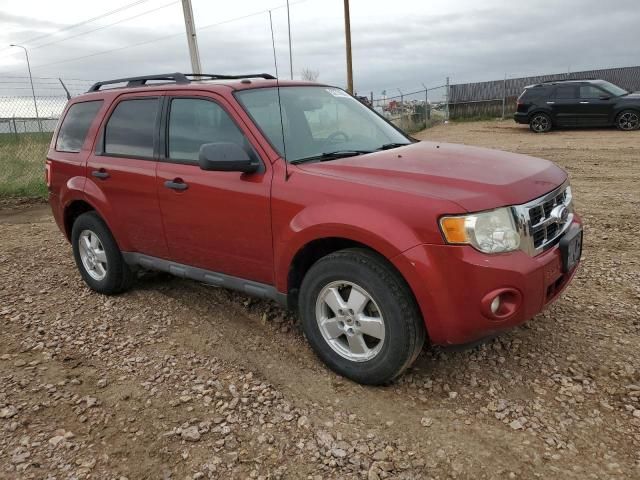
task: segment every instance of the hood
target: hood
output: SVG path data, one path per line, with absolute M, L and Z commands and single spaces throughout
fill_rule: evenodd
M 619 97 L 622 99 L 631 99 L 635 101 L 636 101 L 640 100 L 640 91 L 636 91 L 638 92 L 633 92 L 623 96 L 624 97 Z
M 482 148 L 453 144 L 430 142 L 419 142 L 404 147 L 336 160 L 298 165 L 304 171 L 315 174 L 337 177 L 347 181 L 401 191 L 421 196 L 438 198 L 455 202 L 464 209 L 471 212 L 524 203 L 543 195 L 562 184 L 568 176 L 564 171 L 549 161 L 529 156 Z

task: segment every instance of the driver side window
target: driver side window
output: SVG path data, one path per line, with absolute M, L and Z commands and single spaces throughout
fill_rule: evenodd
M 606 96 L 606 93 L 598 88 L 590 85 L 584 85 L 580 87 L 580 99 L 598 99 L 602 97 Z
M 168 157 L 175 162 L 193 163 L 198 161 L 200 148 L 203 144 L 221 142 L 227 142 L 236 143 L 248 152 L 250 151 L 248 142 L 243 134 L 225 110 L 215 102 L 203 99 L 187 98 L 176 98 L 171 100 L 168 127 Z

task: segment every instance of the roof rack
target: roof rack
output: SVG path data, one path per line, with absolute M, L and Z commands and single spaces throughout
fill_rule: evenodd
M 565 82 L 572 82 L 589 81 L 598 80 L 594 78 L 581 78 L 579 79 L 564 79 L 552 80 L 541 82 L 541 84 L 551 84 Z
M 251 78 L 276 79 L 275 77 L 266 73 L 239 75 L 200 74 L 187 74 L 176 72 L 173 73 L 123 78 L 105 81 L 97 82 L 90 87 L 88 92 L 95 92 L 100 90 L 103 86 L 122 83 L 126 83 L 126 87 L 135 87 L 146 86 L 148 81 L 166 81 L 167 83 L 184 84 L 188 84 L 194 81 L 209 80 L 235 80 Z

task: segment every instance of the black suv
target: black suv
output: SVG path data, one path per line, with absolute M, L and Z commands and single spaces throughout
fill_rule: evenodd
M 596 127 L 615 126 L 624 131 L 636 130 L 640 128 L 640 92 L 631 93 L 609 82 L 602 80 L 569 80 L 549 82 L 528 86 L 517 100 L 517 110 L 513 117 L 517 123 L 528 124 L 533 132 L 544 133 L 555 127 Z

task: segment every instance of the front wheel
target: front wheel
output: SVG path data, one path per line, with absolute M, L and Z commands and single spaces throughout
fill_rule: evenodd
M 412 294 L 402 277 L 382 257 L 363 249 L 347 249 L 328 255 L 314 264 L 305 276 L 300 291 L 299 306 L 303 329 L 310 344 L 318 356 L 335 372 L 363 384 L 385 384 L 397 377 L 413 362 L 421 350 L 425 339 L 425 330 L 422 318 Z
M 626 110 L 621 112 L 618 116 L 616 120 L 616 125 L 618 129 L 625 131 L 630 131 L 640 129 L 640 113 L 633 110 Z
M 550 116 L 544 113 L 540 112 L 534 114 L 531 118 L 529 124 L 530 130 L 536 133 L 545 133 L 551 130 L 552 126 L 552 122 Z

